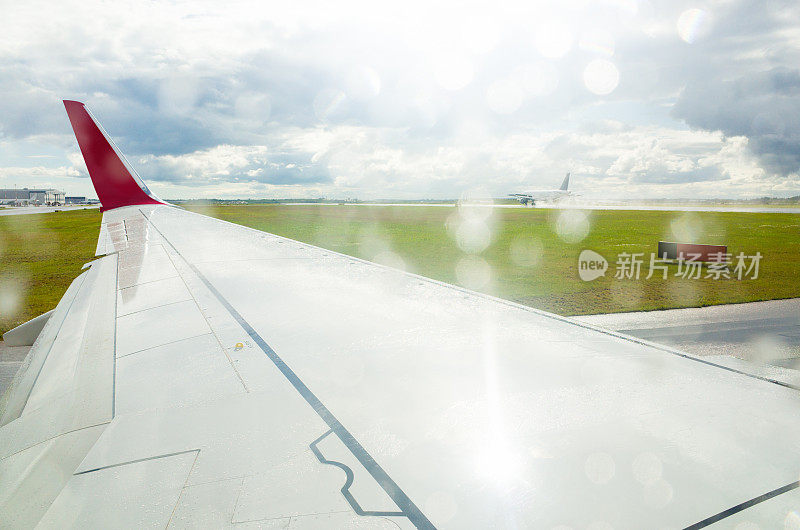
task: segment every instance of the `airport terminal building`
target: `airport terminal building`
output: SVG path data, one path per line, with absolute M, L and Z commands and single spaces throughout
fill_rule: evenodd
M 61 205 L 65 204 L 65 192 L 60 190 L 52 189 L 30 189 L 26 188 L 18 189 L 4 189 L 0 188 L 0 204 L 29 205 Z

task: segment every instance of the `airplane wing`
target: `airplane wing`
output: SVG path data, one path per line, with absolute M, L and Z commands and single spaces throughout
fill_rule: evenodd
M 797 390 L 674 351 L 499 299 L 165 205 L 125 173 L 93 131 L 91 140 L 116 169 L 87 165 L 105 208 L 95 261 L 72 284 L 46 324 L 0 406 L 0 527 L 414 528 L 692 528 L 748 522 L 769 527 L 797 521 L 800 502 L 800 416 Z M 129 187 L 129 204 L 108 207 L 104 195 L 109 173 Z M 67 106 L 71 121 L 91 130 L 92 117 L 79 105 Z

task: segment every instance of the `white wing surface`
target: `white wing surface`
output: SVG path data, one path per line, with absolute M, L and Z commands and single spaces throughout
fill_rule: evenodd
M 43 330 L 0 407 L 0 527 L 48 527 L 491 528 L 613 527 L 632 528 L 731 527 L 746 521 L 769 527 L 783 524 L 800 503 L 800 420 L 797 390 L 652 345 L 518 305 L 145 199 L 142 203 L 105 210 L 96 259 L 70 287 Z

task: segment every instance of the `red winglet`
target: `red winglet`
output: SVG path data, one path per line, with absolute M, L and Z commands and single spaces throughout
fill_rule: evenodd
M 102 205 L 101 211 L 132 205 L 159 204 L 167 204 L 154 196 L 116 148 L 110 139 L 81 102 L 64 100 L 64 104 L 95 190 Z

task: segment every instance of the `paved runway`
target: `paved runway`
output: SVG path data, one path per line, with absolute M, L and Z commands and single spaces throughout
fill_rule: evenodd
M 670 205 L 648 205 L 626 204 L 565 204 L 550 207 L 569 209 L 604 210 L 631 210 L 654 211 L 711 212 L 767 213 L 779 213 L 800 214 L 800 207 L 778 207 L 756 206 L 720 205 L 678 205 L 674 206 Z
M 800 298 L 684 309 L 574 317 L 578 320 L 657 343 L 663 344 L 688 353 L 702 357 L 712 363 L 800 388 Z
M 570 202 L 564 202 L 556 204 L 541 203 L 533 207 L 520 204 L 496 204 L 475 202 L 469 206 L 504 208 L 568 209 L 589 210 L 624 210 L 647 211 L 720 212 L 763 213 L 779 213 L 800 214 L 800 207 L 780 207 L 725 205 L 647 205 L 632 203 L 628 204 L 593 202 L 580 203 Z M 432 204 L 420 203 L 343 203 L 344 206 L 425 206 L 454 208 L 455 204 L 451 203 L 436 203 Z M 313 203 L 293 202 L 291 203 L 278 203 L 287 206 L 307 206 L 311 205 L 322 206 L 341 206 L 337 203 Z
M 534 207 L 530 207 L 519 204 L 493 204 L 475 203 L 470 206 L 477 206 L 501 208 L 573 209 L 584 210 L 635 210 L 648 211 L 723 212 L 758 213 L 779 213 L 800 214 L 800 207 L 777 207 L 724 205 L 688 206 L 622 204 L 580 203 L 542 204 Z M 48 213 L 56 211 L 65 211 L 81 209 L 98 208 L 100 205 L 78 205 L 74 206 L 50 207 L 23 207 L 0 209 L 0 216 L 43 213 Z M 394 203 L 346 203 L 345 206 L 422 206 L 445 207 L 453 208 L 455 204 Z M 278 203 L 287 206 L 307 205 L 324 206 L 340 206 L 334 203 Z
M 578 320 L 654 342 L 672 346 L 692 354 L 703 356 L 714 355 L 726 355 L 777 366 L 800 367 L 800 298 L 671 310 L 612 314 L 575 317 Z
M 0 216 L 9 215 L 24 215 L 28 214 L 51 213 L 57 211 L 66 211 L 98 208 L 100 205 L 71 205 L 69 206 L 47 207 L 46 206 L 38 207 L 34 206 L 28 207 L 17 207 L 0 209 Z

